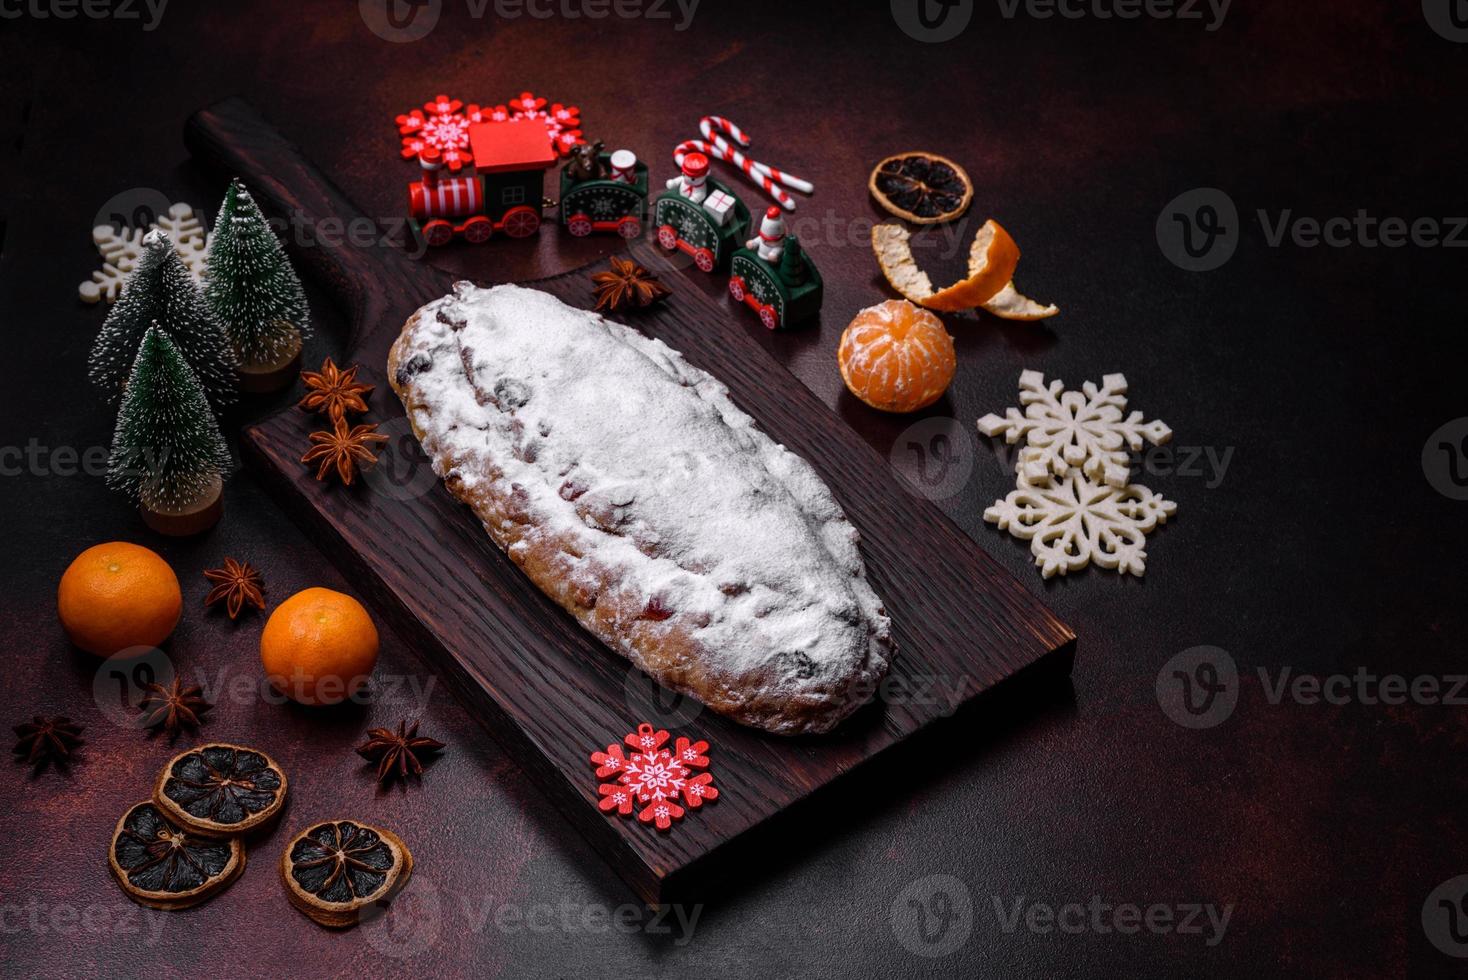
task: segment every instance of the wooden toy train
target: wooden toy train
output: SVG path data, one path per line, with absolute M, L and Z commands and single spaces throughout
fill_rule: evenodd
M 729 187 L 708 177 L 709 160 L 703 153 L 689 153 L 682 159 L 680 176 L 670 179 L 652 207 L 657 244 L 670 253 L 684 252 L 703 273 L 731 270 L 728 287 L 731 298 L 753 310 L 767 329 L 781 329 L 811 318 L 821 306 L 823 283 L 794 234 L 786 234 L 781 208 L 772 206 L 764 213 L 757 236 L 746 240 L 751 224 L 750 210 Z M 420 154 L 422 178 L 409 186 L 411 225 L 429 246 L 441 246 L 458 237 L 474 244 L 498 234 L 521 239 L 537 233 L 544 215 L 543 173 L 557 162 L 542 125 L 531 119 L 478 122 L 468 129 L 473 166 L 467 173 L 443 175 L 439 153 L 427 149 Z M 631 240 L 642 235 L 649 197 L 649 170 L 630 151 L 604 152 L 602 143 L 575 145 L 560 175 L 559 221 L 571 235 L 579 237 L 606 231 Z
M 697 268 L 705 272 L 730 268 L 728 287 L 731 298 L 755 311 L 764 326 L 772 330 L 797 324 L 819 312 L 824 289 L 818 270 L 806 259 L 798 238 L 786 232 L 783 210 L 773 205 L 764 213 L 757 236 L 746 241 L 751 222 L 749 210 L 727 186 L 708 177 L 709 159 L 702 153 L 690 152 L 682 158 L 680 175 L 668 181 L 666 190 L 655 201 L 653 215 L 659 244 L 668 252 L 681 251 L 692 257 Z

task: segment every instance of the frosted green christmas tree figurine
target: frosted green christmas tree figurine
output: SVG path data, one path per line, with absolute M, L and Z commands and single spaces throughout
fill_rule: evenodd
M 298 372 L 303 340 L 308 330 L 309 312 L 302 286 L 271 227 L 243 184 L 237 179 L 230 184 L 216 220 L 207 262 L 205 295 L 240 361 L 240 390 L 257 393 L 276 390 L 292 382 Z
M 107 393 L 109 401 L 120 396 L 146 332 L 154 325 L 169 337 L 196 377 L 215 412 L 237 398 L 236 357 L 221 328 L 166 234 L 155 230 L 144 237 L 142 258 L 117 303 L 106 318 L 89 356 L 89 375 Z
M 123 396 L 109 460 L 108 485 L 127 493 L 138 503 L 145 522 L 157 532 L 173 535 L 195 534 L 215 525 L 222 513 L 222 482 L 230 462 L 228 450 L 200 383 L 172 340 L 156 325 L 144 335 Z

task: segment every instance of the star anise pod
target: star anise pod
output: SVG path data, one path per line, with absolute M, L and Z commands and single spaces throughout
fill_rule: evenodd
M 13 750 L 18 760 L 40 769 L 50 762 L 60 769 L 64 769 L 73 756 L 75 749 L 82 744 L 81 734 L 84 727 L 72 723 L 69 718 L 63 716 L 45 717 L 37 715 L 31 722 L 13 726 L 18 740 Z
M 384 787 L 397 778 L 406 786 L 409 776 L 421 779 L 424 767 L 419 756 L 438 752 L 445 747 L 443 742 L 418 735 L 418 723 L 407 726 L 406 721 L 400 721 L 397 731 L 386 728 L 375 728 L 368 731 L 369 740 L 355 750 L 365 759 L 378 762 L 377 778 Z
M 377 458 L 370 448 L 372 444 L 388 442 L 388 436 L 377 433 L 375 423 L 360 424 L 349 429 L 343 419 L 336 419 L 333 430 L 313 432 L 309 437 L 312 446 L 301 459 L 302 463 L 320 462 L 315 479 L 324 481 L 334 469 L 343 483 L 349 485 L 353 482 L 358 465 L 373 463 Z
M 606 309 L 616 311 L 631 307 L 647 307 L 671 294 L 671 290 L 664 286 L 647 270 L 633 261 L 613 256 L 608 270 L 595 273 L 591 277 L 595 286 L 596 310 Z
M 139 706 L 144 713 L 143 728 L 156 728 L 161 725 L 164 732 L 173 741 L 183 728 L 193 732 L 200 726 L 200 716 L 213 706 L 203 697 L 201 687 L 196 685 L 184 687 L 179 677 L 175 675 L 169 688 L 157 683 L 148 684 L 145 688 L 145 695 Z
M 206 607 L 225 600 L 227 614 L 231 620 L 235 620 L 247 602 L 261 610 L 265 608 L 263 596 L 264 584 L 260 574 L 247 562 L 239 562 L 226 556 L 223 567 L 204 571 L 205 578 L 215 584 L 204 600 Z
M 357 365 L 341 371 L 328 356 L 318 372 L 302 371 L 301 376 L 308 391 L 298 405 L 304 410 L 323 412 L 334 422 L 341 421 L 347 412 L 365 413 L 368 409 L 365 398 L 376 386 L 356 381 Z

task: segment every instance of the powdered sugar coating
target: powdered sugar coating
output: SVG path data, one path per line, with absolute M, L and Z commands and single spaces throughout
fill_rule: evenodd
M 734 405 L 725 386 L 658 340 L 529 288 L 458 284 L 452 293 L 418 311 L 394 349 L 395 383 L 439 476 L 452 464 L 450 487 L 464 500 L 481 496 L 513 501 L 516 514 L 486 528 L 513 556 L 553 541 L 560 575 L 592 592 L 576 613 L 583 624 L 665 684 L 695 695 L 738 720 L 777 732 L 824 731 L 855 709 L 888 667 L 891 625 L 866 577 L 855 531 L 812 466 L 771 439 Z M 662 629 L 684 631 L 699 664 L 673 669 L 650 650 Z

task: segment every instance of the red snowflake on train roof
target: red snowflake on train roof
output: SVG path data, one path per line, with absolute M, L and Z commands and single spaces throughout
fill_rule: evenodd
M 694 775 L 693 770 L 708 769 L 708 742 L 678 737 L 671 751 L 664 747 L 670 736 L 666 730 L 658 730 L 645 722 L 622 740 L 633 752 L 624 755 L 622 745 L 614 743 L 591 755 L 598 779 L 616 778 L 599 786 L 599 809 L 608 813 L 614 810 L 624 816 L 631 816 L 635 805 L 642 807 L 636 815 L 643 823 L 654 823 L 659 830 L 666 831 L 690 809 L 696 809 L 706 801 L 717 800 L 719 793 L 709 772 Z
M 558 156 L 566 156 L 572 147 L 583 142 L 578 108 L 555 103 L 546 108 L 547 100 L 525 92 L 501 105 L 483 107 L 440 94 L 422 106 L 395 118 L 402 141 L 403 159 L 420 159 L 426 150 L 437 150 L 443 164 L 454 172 L 474 162 L 469 147 L 469 128 L 473 123 L 526 118 L 542 120 Z
M 471 104 L 466 107 L 464 103 L 445 95 L 438 95 L 418 109 L 395 117 L 402 140 L 402 156 L 406 159 L 421 158 L 425 151 L 437 151 L 443 164 L 453 172 L 473 162 L 469 147 L 468 126 L 487 118 L 479 106 Z

